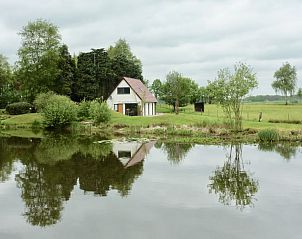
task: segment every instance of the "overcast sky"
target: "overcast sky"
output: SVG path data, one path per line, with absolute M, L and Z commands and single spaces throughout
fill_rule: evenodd
M 167 73 L 172 70 L 176 70 L 186 76 L 190 77 L 201 85 L 206 85 L 208 80 L 215 79 L 218 69 L 225 67 L 232 67 L 235 63 L 240 61 L 251 65 L 256 73 L 260 86 L 252 94 L 274 94 L 271 85 L 274 72 L 286 61 L 296 66 L 298 74 L 298 86 L 302 88 L 302 0 L 173 0 L 30 0 L 0 0 L 0 53 L 8 57 L 12 64 L 17 58 L 16 53 L 20 45 L 20 38 L 17 34 L 29 21 L 33 21 L 39 18 L 46 19 L 59 27 L 63 42 L 67 44 L 72 54 L 88 51 L 92 48 L 107 48 L 120 38 L 125 38 L 130 45 L 133 52 L 143 62 L 143 76 L 151 82 L 157 78 L 164 80 Z

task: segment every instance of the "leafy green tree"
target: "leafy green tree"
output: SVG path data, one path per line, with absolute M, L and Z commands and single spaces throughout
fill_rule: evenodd
M 11 82 L 12 76 L 11 66 L 10 66 L 6 57 L 1 54 L 0 55 L 0 93 L 2 92 L 5 86 Z
M 175 71 L 171 71 L 166 77 L 166 81 L 163 85 L 163 99 L 166 103 L 174 106 L 174 110 L 177 115 L 179 112 L 179 106 L 185 105 L 189 103 L 190 101 L 191 79 L 184 77 L 179 73 Z
M 25 26 L 19 34 L 21 37 L 21 46 L 18 51 L 19 60 L 17 63 L 18 69 L 17 74 L 26 97 L 32 102 L 38 93 L 56 89 L 55 80 L 58 76 L 60 72 L 58 67 L 60 43 L 61 37 L 57 26 L 45 20 L 39 19 L 33 22 L 30 22 Z
M 7 104 L 16 102 L 20 100 L 20 94 L 17 90 L 16 87 L 17 85 L 14 78 L 14 73 L 13 75 L 12 69 L 6 57 L 1 54 L 0 55 L 0 108 L 5 108 Z
M 253 89 L 258 85 L 256 78 L 256 75 L 250 67 L 242 63 L 240 63 L 234 66 L 234 71 L 233 73 L 227 68 L 219 70 L 218 75 L 216 80 L 212 82 L 209 82 L 208 87 L 210 93 L 210 97 L 214 98 L 218 103 L 220 103 L 225 113 L 230 124 L 235 131 L 241 130 L 242 124 L 242 117 L 241 119 L 242 111 L 242 102 L 245 96 Z
M 60 47 L 59 51 L 59 55 L 58 64 L 59 73 L 54 82 L 55 87 L 54 90 L 57 94 L 70 96 L 72 91 L 72 85 L 74 81 L 75 68 L 75 64 L 74 60 L 68 50 L 67 44 L 66 46 L 65 44 Z
M 140 60 L 133 54 L 129 45 L 126 41 L 125 39 L 119 39 L 115 44 L 114 46 L 110 46 L 107 51 L 108 55 L 111 60 L 112 68 L 117 77 L 123 77 L 125 76 L 143 80 L 142 71 L 142 64 Z
M 156 98 L 161 98 L 162 94 L 162 89 L 163 85 L 161 81 L 159 80 L 161 79 L 155 79 L 152 84 L 151 86 L 151 90 L 154 94 Z
M 294 66 L 292 66 L 287 62 L 274 73 L 274 76 L 276 79 L 272 84 L 273 89 L 277 92 L 279 91 L 285 96 L 286 100 L 286 106 L 288 103 L 288 95 L 292 95 L 294 92 L 296 88 L 297 76 L 296 70 Z

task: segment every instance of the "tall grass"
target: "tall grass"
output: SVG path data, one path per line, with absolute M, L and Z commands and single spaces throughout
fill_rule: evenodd
M 275 129 L 265 129 L 258 132 L 258 137 L 261 142 L 274 142 L 278 141 L 280 137 L 279 132 Z

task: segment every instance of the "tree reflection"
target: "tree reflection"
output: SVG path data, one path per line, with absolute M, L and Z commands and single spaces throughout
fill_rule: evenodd
M 295 157 L 298 149 L 298 145 L 294 144 L 290 142 L 283 142 L 281 143 L 262 143 L 258 145 L 259 150 L 264 151 L 274 151 L 280 155 L 282 157 L 287 160 L 289 160 Z
M 230 205 L 233 203 L 238 207 L 242 209 L 247 205 L 252 206 L 255 199 L 254 197 L 258 189 L 258 181 L 253 179 L 244 169 L 244 165 L 242 159 L 242 146 L 240 145 L 230 146 L 230 152 L 225 163 L 224 163 L 223 167 L 219 167 L 214 171 L 214 175 L 209 177 L 210 183 L 208 186 L 210 193 L 218 194 L 220 202 L 226 205 Z M 235 149 L 235 155 L 233 155 L 234 147 Z
M 79 187 L 86 192 L 94 192 L 95 195 L 106 196 L 110 190 L 117 190 L 122 197 L 128 195 L 135 180 L 143 171 L 143 161 L 139 161 L 131 167 L 125 166 L 123 164 L 112 151 L 112 144 L 108 143 L 104 144 L 98 144 L 88 139 L 70 138 L 63 136 L 57 137 L 47 137 L 37 141 L 28 140 L 28 145 L 20 150 L 18 145 L 14 146 L 19 150 L 10 149 L 11 154 L 10 159 L 15 157 L 19 159 L 24 166 L 15 177 L 17 184 L 21 191 L 21 196 L 25 205 L 25 210 L 24 215 L 27 222 L 33 225 L 44 227 L 55 224 L 60 220 L 64 202 L 68 200 L 75 185 L 79 182 Z M 4 152 L 9 153 L 3 150 L 0 154 Z
M 72 166 L 72 162 L 66 161 L 52 165 L 40 164 L 33 160 L 29 162 L 25 162 L 25 167 L 20 173 L 16 175 L 17 186 L 21 189 L 21 196 L 25 204 L 25 211 L 24 215 L 29 223 L 33 225 L 44 226 L 55 224 L 61 217 L 61 212 L 63 209 L 63 204 L 64 200 L 68 200 L 70 198 L 70 194 L 77 180 L 75 172 Z
M 183 143 L 163 143 L 161 146 L 161 147 L 167 154 L 167 159 L 173 164 L 178 164 L 185 158 L 188 153 L 193 147 L 194 146 L 193 144 Z

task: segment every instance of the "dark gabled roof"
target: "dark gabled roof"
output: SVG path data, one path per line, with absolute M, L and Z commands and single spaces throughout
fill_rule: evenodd
M 140 98 L 142 100 L 145 102 L 157 102 L 157 100 L 155 97 L 142 82 L 141 80 L 136 79 L 127 77 L 123 77 L 123 78 L 133 90 Z

